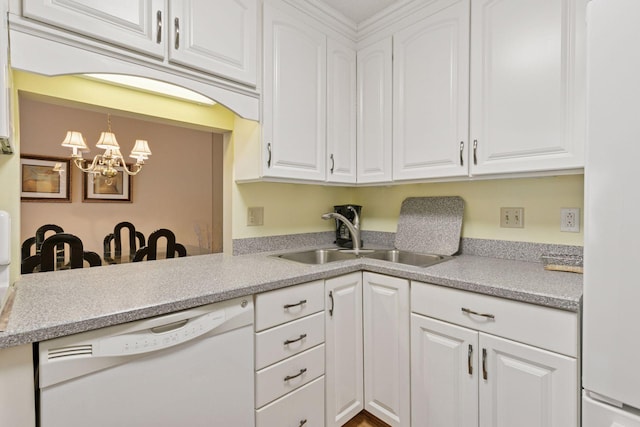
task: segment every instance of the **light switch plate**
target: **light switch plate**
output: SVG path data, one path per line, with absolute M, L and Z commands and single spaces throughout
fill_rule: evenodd
M 500 227 L 507 228 L 524 228 L 524 208 L 521 207 L 515 208 L 504 207 L 500 209 Z
M 264 207 L 249 207 L 247 213 L 247 226 L 262 226 L 264 223 Z

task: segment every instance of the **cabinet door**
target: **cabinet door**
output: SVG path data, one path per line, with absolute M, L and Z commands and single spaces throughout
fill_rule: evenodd
M 325 291 L 327 296 L 325 318 L 325 334 L 326 368 L 325 372 L 326 384 L 326 427 L 341 426 L 363 409 L 363 341 L 362 318 L 362 273 L 358 272 L 325 281 Z
M 282 9 L 276 8 L 273 2 L 264 2 L 264 66 L 263 123 L 264 175 L 269 177 L 286 178 L 320 181 L 325 181 L 326 123 L 326 38 L 322 32 L 309 25 L 302 14 L 283 4 L 278 4 Z
M 393 180 L 459 176 L 467 176 L 469 77 L 469 0 L 454 0 L 450 6 L 395 34 L 393 38 L 393 81 L 394 116 L 393 137 Z
M 64 1 L 50 0 L 22 0 L 23 15 L 43 22 L 114 44 L 159 57 L 164 57 L 165 51 L 165 35 L 163 28 L 167 20 L 164 0 L 68 0 Z
M 473 0 L 471 11 L 471 78 L 470 139 L 476 148 L 471 150 L 471 174 L 484 174 L 578 168 L 584 167 L 585 111 L 585 26 L 586 0 Z
M 358 51 L 357 56 L 358 119 L 357 134 L 358 151 L 357 156 L 357 182 L 362 183 L 389 182 L 392 178 L 392 43 L 390 37 Z
M 170 61 L 252 85 L 256 84 L 257 76 L 256 59 L 257 41 L 256 37 L 257 21 L 257 0 L 183 0 L 169 2 L 171 20 L 170 24 L 171 32 L 169 52 Z
M 364 384 L 365 410 L 392 426 L 406 426 L 410 424 L 410 337 L 409 284 L 408 280 L 366 272 L 363 275 L 364 316 Z
M 327 50 L 327 153 L 328 157 L 327 170 L 327 181 L 331 182 L 350 183 L 356 183 L 356 53 L 354 49 L 332 39 L 328 39 Z
M 479 341 L 481 370 L 480 383 L 480 427 L 578 427 L 578 408 L 579 390 L 576 359 L 493 336 L 480 333 Z
M 477 385 L 478 373 L 478 332 L 419 315 L 411 314 L 411 426 L 416 427 L 469 427 L 478 425 L 478 389 Z

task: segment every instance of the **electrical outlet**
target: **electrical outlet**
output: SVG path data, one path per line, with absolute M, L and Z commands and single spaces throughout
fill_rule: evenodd
M 524 208 L 500 208 L 500 227 L 507 228 L 524 228 Z
M 264 207 L 249 207 L 247 213 L 247 226 L 262 226 L 264 222 Z
M 561 208 L 561 221 L 560 230 L 564 232 L 580 232 L 580 208 Z

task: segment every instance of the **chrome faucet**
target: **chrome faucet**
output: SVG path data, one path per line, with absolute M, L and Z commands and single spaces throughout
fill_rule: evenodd
M 352 207 L 348 205 L 348 209 L 354 213 L 354 219 L 353 223 L 348 219 L 342 215 L 334 212 L 326 213 L 321 216 L 323 220 L 335 219 L 343 222 L 350 232 L 353 244 L 353 248 L 356 254 L 360 251 L 361 247 L 360 229 L 360 225 L 359 216 L 356 210 Z

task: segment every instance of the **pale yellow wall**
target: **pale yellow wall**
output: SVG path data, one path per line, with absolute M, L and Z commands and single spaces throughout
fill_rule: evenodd
M 268 183 L 242 184 L 237 186 L 234 204 L 234 218 L 244 222 L 238 224 L 234 223 L 233 238 L 256 237 L 281 234 L 326 231 L 332 229 L 332 224 L 319 218 L 322 213 L 332 209 L 333 204 L 355 203 L 363 206 L 362 217 L 363 230 L 395 232 L 398 217 L 402 201 L 407 197 L 446 196 L 459 195 L 466 201 L 462 237 L 576 245 L 583 245 L 583 233 L 560 232 L 560 207 L 577 207 L 583 210 L 583 174 L 556 177 L 512 179 L 371 187 L 347 188 Z M 499 228 L 500 207 L 525 207 L 525 227 L 521 229 Z M 246 227 L 246 208 L 250 206 L 265 206 L 265 227 Z
M 332 187 L 302 184 L 261 183 L 248 183 L 237 185 L 234 191 L 233 210 L 233 239 L 288 234 L 295 234 L 324 231 L 333 227 L 333 221 L 325 221 L 320 218 L 322 213 L 333 211 L 333 205 L 338 204 L 354 203 L 354 189 L 342 187 Z M 246 226 L 247 207 L 264 207 L 264 226 Z
M 409 185 L 359 188 L 356 193 L 355 201 L 363 206 L 362 229 L 380 231 L 395 231 L 402 200 L 407 197 L 442 196 L 461 196 L 465 201 L 465 209 L 462 236 L 472 238 L 491 239 L 575 245 L 583 245 L 582 227 L 580 233 L 560 232 L 560 208 L 565 207 L 579 207 L 583 214 L 583 175 L 569 175 L 555 177 L 510 179 Z M 525 207 L 525 225 L 523 229 L 500 228 L 499 222 L 500 207 Z

